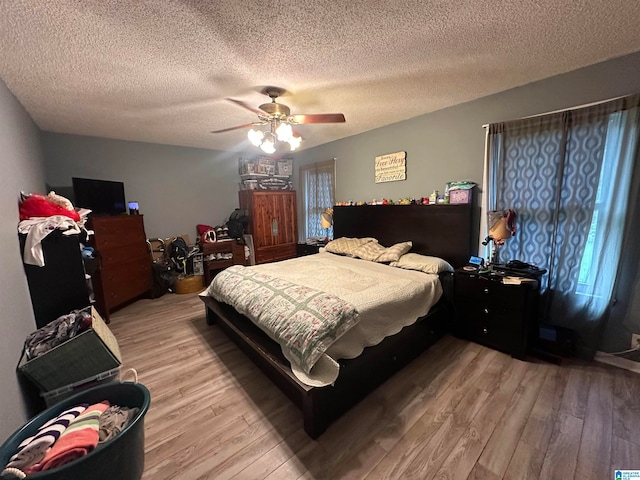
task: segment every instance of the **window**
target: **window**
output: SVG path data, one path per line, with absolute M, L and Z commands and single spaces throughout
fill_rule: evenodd
M 329 161 L 322 162 L 301 166 L 299 171 L 300 175 L 300 200 L 302 207 L 302 217 L 301 234 L 304 240 L 315 237 L 319 238 L 323 238 L 327 237 L 332 238 L 333 232 L 332 228 L 326 229 L 322 228 L 321 219 L 321 214 L 326 208 L 330 208 L 334 205 L 335 195 L 335 158 Z
M 610 202 L 614 201 L 619 189 L 620 182 L 616 175 L 620 155 L 619 140 L 623 133 L 622 112 L 610 113 L 604 145 L 603 157 L 590 227 L 581 260 L 576 294 L 599 295 L 599 291 L 594 287 L 600 271 L 597 261 L 600 252 L 605 249 L 604 243 L 609 237 L 608 227 L 601 219 L 607 215 Z M 624 219 L 613 221 L 613 227 L 621 232 L 624 227 Z M 625 169 L 625 176 L 630 178 L 631 172 Z
M 490 125 L 488 135 L 488 210 L 512 208 L 518 213 L 519 232 L 502 249 L 503 258 L 520 259 L 549 270 L 542 283 L 543 290 L 549 290 L 546 316 L 569 325 L 600 320 L 609 303 L 619 262 L 631 178 L 638 134 L 638 95 L 596 105 L 553 114 Z

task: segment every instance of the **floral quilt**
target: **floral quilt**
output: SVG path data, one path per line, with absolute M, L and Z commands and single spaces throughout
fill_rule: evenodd
M 228 268 L 216 275 L 207 292 L 217 300 L 231 305 L 240 313 L 248 317 L 274 340 L 280 344 L 286 358 L 308 373 L 319 358 L 332 343 L 358 322 L 358 312 L 356 307 L 336 296 L 325 292 L 268 275 L 244 266 L 237 265 Z

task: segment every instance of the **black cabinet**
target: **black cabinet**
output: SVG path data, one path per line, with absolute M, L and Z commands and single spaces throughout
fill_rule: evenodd
M 319 253 L 319 249 L 325 246 L 325 244 L 317 243 L 312 244 L 304 243 L 298 243 L 296 249 L 296 256 L 299 257 Z
M 28 283 L 37 327 L 40 328 L 53 320 L 74 310 L 86 307 L 90 304 L 89 294 L 81 252 L 79 234 L 63 235 L 62 230 L 56 230 L 42 240 L 42 245 L 45 264 L 42 268 L 34 265 L 24 264 L 24 268 Z M 26 235 L 19 234 L 21 255 L 24 250 Z
M 481 275 L 475 272 L 457 270 L 454 275 L 455 280 L 454 293 L 454 304 L 456 311 L 456 335 L 508 353 L 519 359 L 525 358 L 531 340 L 537 329 L 537 323 L 539 296 L 539 280 L 527 281 L 520 284 L 504 284 L 500 276 Z

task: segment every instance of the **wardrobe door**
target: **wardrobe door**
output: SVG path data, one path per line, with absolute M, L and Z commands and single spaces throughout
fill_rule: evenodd
M 264 263 L 292 258 L 296 255 L 297 236 L 296 217 L 296 196 L 294 191 L 240 191 L 240 206 L 248 210 L 250 221 L 249 233 L 253 236 L 256 263 Z

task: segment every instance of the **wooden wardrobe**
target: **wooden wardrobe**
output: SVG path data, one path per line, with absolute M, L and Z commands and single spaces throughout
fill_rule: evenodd
M 296 257 L 297 236 L 296 207 L 296 191 L 275 191 L 243 190 L 239 192 L 240 208 L 247 209 L 249 216 L 249 222 L 248 233 L 253 236 L 256 263 L 266 263 Z
M 92 276 L 92 280 L 97 308 L 100 314 L 108 321 L 110 312 L 120 306 L 132 300 L 145 294 L 151 294 L 153 284 L 152 269 L 152 261 L 146 239 L 142 215 L 99 216 L 90 215 L 88 227 L 93 230 L 92 245 L 95 248 L 99 266 Z

